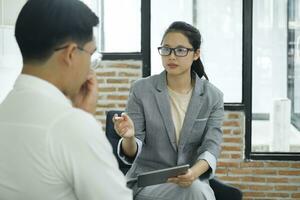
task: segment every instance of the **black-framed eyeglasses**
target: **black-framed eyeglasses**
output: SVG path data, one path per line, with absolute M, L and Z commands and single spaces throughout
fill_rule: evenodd
M 89 52 L 89 51 L 84 49 L 83 47 L 77 46 L 77 50 L 78 49 L 83 52 L 88 53 L 91 57 L 91 63 L 90 67 L 95 70 L 96 69 L 98 68 L 102 57 L 102 54 L 95 49 L 93 52 Z M 68 45 L 64 46 L 54 49 L 54 51 L 58 51 L 64 49 L 68 47 Z
M 194 51 L 194 49 L 193 48 L 179 47 L 174 48 L 166 47 L 158 47 L 158 51 L 161 56 L 167 56 L 171 55 L 172 51 L 174 51 L 175 56 L 182 57 L 188 56 L 187 55 L 189 51 Z

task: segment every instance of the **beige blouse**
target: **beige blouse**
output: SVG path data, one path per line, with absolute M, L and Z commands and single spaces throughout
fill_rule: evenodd
M 184 94 L 176 92 L 170 88 L 168 86 L 169 97 L 171 109 L 172 118 L 174 126 L 175 126 L 176 137 L 177 145 L 179 140 L 180 134 L 187 109 L 188 105 L 190 101 L 193 89 L 193 87 L 188 93 Z

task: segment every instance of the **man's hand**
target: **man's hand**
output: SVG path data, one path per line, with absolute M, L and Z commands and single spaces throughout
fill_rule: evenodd
M 114 128 L 120 137 L 127 138 L 133 138 L 134 136 L 134 126 L 133 122 L 129 116 L 125 113 L 122 113 L 121 116 L 118 116 L 116 113 L 112 119 L 114 123 Z
M 96 110 L 97 98 L 98 98 L 97 89 L 98 85 L 97 84 L 96 74 L 92 69 L 88 75 L 86 82 L 81 86 L 80 90 L 76 96 L 72 99 L 73 105 L 75 107 L 79 108 L 88 112 L 92 114 L 95 114 Z

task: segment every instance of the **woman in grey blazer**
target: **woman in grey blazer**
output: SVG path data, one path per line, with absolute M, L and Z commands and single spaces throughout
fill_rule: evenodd
M 217 161 L 220 151 L 220 144 L 222 140 L 221 126 L 224 114 L 223 99 L 223 93 L 209 82 L 200 59 L 200 52 L 201 36 L 199 31 L 194 27 L 184 22 L 173 22 L 164 34 L 161 45 L 158 49 L 165 70 L 160 74 L 141 79 L 135 82 L 131 88 L 126 113 L 114 117 L 116 131 L 122 138 L 119 143 L 119 155 L 127 164 L 131 163 L 132 167 L 127 174 L 128 177 L 134 177 L 140 173 L 189 163 L 191 167 L 186 174 L 169 179 L 168 183 L 141 188 L 133 187 L 135 199 L 175 200 L 179 199 L 190 200 L 215 199 L 214 194 L 208 183 L 208 179 L 214 176 Z M 204 76 L 206 80 L 200 78 Z

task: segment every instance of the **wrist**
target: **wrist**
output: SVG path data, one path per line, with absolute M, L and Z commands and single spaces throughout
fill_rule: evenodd
M 129 137 L 123 137 L 123 141 L 128 142 L 135 142 L 135 137 L 133 136 Z

